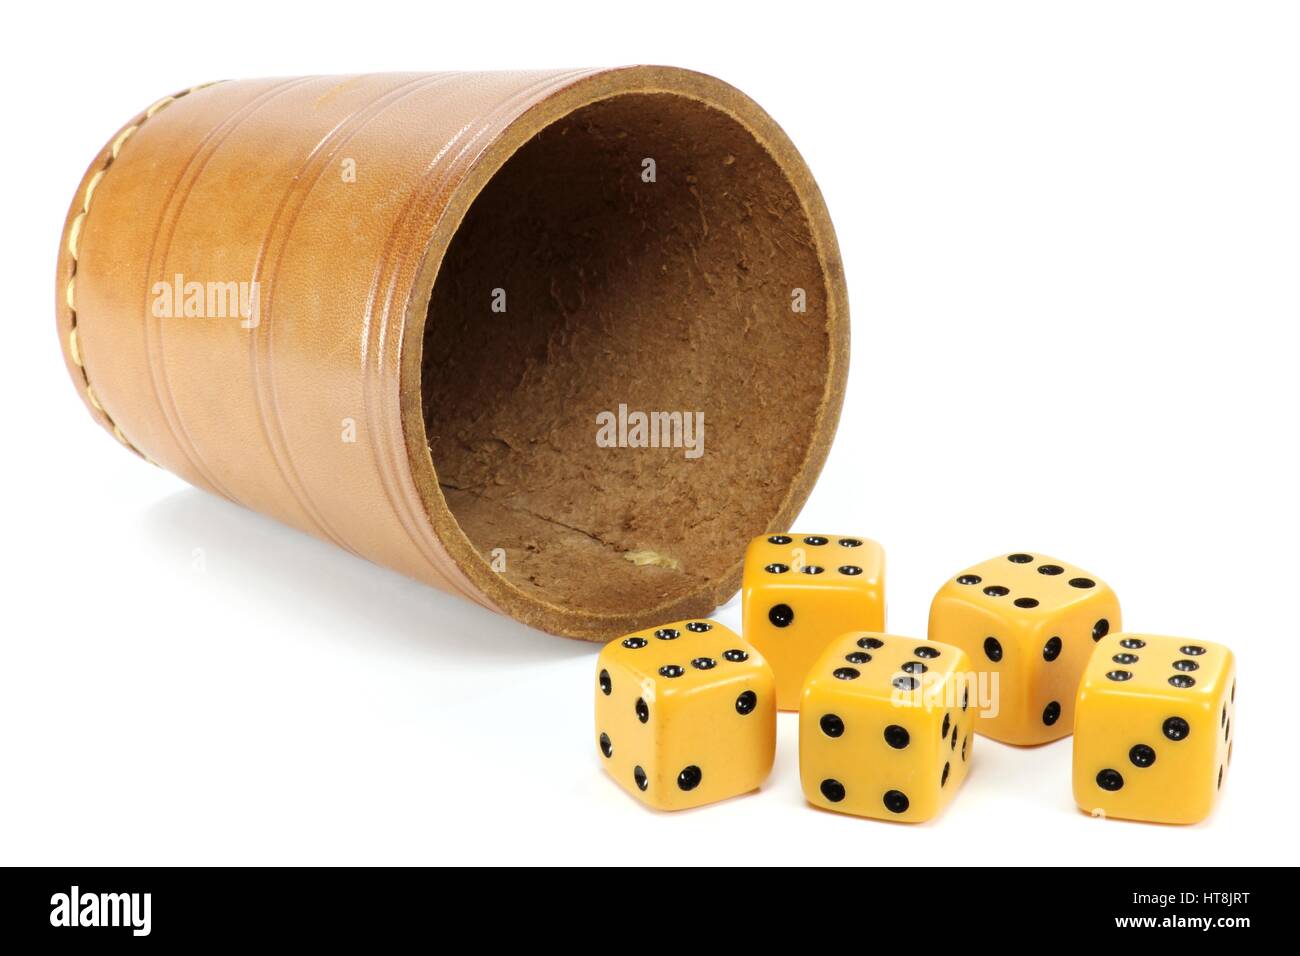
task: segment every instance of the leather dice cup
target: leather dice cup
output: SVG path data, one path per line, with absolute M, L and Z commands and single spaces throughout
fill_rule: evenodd
M 57 324 L 67 367 L 91 414 L 127 448 L 194 484 L 427 583 L 550 632 L 600 641 L 663 621 L 702 617 L 738 588 L 745 542 L 771 528 L 788 526 L 808 496 L 834 436 L 848 366 L 848 306 L 839 253 L 827 210 L 805 163 L 777 124 L 741 92 L 712 77 L 666 67 L 535 72 L 404 74 L 223 81 L 162 98 L 119 130 L 91 163 L 72 200 L 58 257 Z M 636 414 L 665 413 L 702 424 L 695 449 L 660 446 L 625 426 Z M 597 440 L 598 422 L 618 418 L 615 447 Z

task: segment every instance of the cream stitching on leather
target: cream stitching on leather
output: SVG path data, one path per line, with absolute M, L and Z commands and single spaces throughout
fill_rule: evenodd
M 94 193 L 108 170 L 117 158 L 125 142 L 136 133 L 144 122 L 177 99 L 213 84 L 207 82 L 173 95 L 164 97 L 148 107 L 140 121 L 125 128 L 114 139 L 102 167 L 95 172 L 87 182 L 81 209 L 74 218 L 68 232 L 67 245 L 72 272 L 65 289 L 65 300 L 70 313 L 70 328 L 67 339 L 69 356 L 82 374 L 83 384 L 88 401 L 105 419 L 115 437 L 127 448 L 147 460 L 151 460 L 129 441 L 101 404 L 88 378 L 78 336 L 78 315 L 76 305 L 76 291 L 79 244 Z

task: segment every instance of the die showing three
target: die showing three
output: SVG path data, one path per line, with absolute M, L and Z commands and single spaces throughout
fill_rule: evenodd
M 1057 559 L 1038 554 L 1015 552 L 974 565 L 945 582 L 931 604 L 928 638 L 964 649 L 979 672 L 980 696 L 991 705 L 980 710 L 977 731 L 999 741 L 1021 745 L 1040 744 L 1070 735 L 1073 729 L 1076 691 L 1082 674 L 1097 641 L 1121 628 L 1120 605 L 1114 593 L 1101 579 Z
M 776 697 L 773 673 L 761 654 L 724 625 L 704 619 L 675 622 L 628 635 L 607 644 L 598 657 L 595 696 L 595 743 L 606 770 L 626 791 L 645 804 L 663 810 L 687 809 L 755 790 L 769 774 L 775 757 Z
M 879 543 L 860 537 L 792 533 L 763 535 L 750 541 L 744 561 L 742 600 L 743 634 L 770 662 L 776 678 L 779 709 L 797 711 L 805 677 L 830 641 L 851 630 L 881 631 L 885 628 L 884 553 Z
M 1078 688 L 1073 745 L 1073 791 L 1079 808 L 1095 815 L 1174 824 L 1195 824 L 1209 815 L 1219 795 L 1232 754 L 1236 690 L 1235 662 L 1231 651 L 1221 645 L 1184 638 L 1120 632 L 1103 638 L 1097 645 Z

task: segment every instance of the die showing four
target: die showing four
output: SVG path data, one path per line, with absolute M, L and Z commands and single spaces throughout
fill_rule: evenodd
M 596 672 L 595 740 L 599 758 L 611 776 L 628 792 L 647 805 L 664 810 L 687 809 L 755 790 L 767 777 L 774 763 L 776 698 L 773 672 L 760 654 L 727 627 L 713 620 L 688 620 L 636 632 L 608 643 L 598 657 Z
M 767 658 L 776 677 L 778 707 L 783 710 L 798 710 L 804 678 L 830 641 L 851 630 L 881 631 L 885 628 L 884 553 L 879 543 L 860 537 L 792 533 L 764 535 L 751 540 L 745 556 L 742 595 L 743 636 Z
M 1233 654 L 1224 646 L 1193 639 L 1130 633 L 1109 634 L 1096 644 L 1077 692 L 1073 749 L 1073 792 L 1080 809 L 1095 815 L 1173 824 L 1194 824 L 1208 816 L 1215 804 L 1231 760 L 1235 715 L 1236 678 Z
M 936 816 L 962 786 L 972 756 L 975 700 L 966 681 L 972 666 L 966 654 L 956 647 L 887 634 L 858 631 L 843 635 L 829 644 L 806 678 L 800 706 L 800 775 L 806 798 L 818 807 L 861 816 L 907 822 L 920 822 Z
M 1097 641 L 1121 628 L 1120 605 L 1113 591 L 1098 578 L 1051 557 L 1016 551 L 973 566 L 945 582 L 931 604 L 928 635 L 930 640 L 954 645 L 966 651 L 980 675 L 981 697 L 990 701 L 977 720 L 977 731 L 999 741 L 1021 745 L 1040 744 L 1069 735 L 1074 724 L 1075 700 L 1080 678 Z

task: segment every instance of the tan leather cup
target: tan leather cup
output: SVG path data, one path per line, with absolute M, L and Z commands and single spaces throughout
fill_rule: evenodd
M 803 504 L 824 461 L 840 410 L 848 355 L 848 310 L 839 254 L 829 217 L 808 169 L 781 129 L 745 95 L 709 76 L 665 67 L 598 70 L 373 75 L 225 81 L 166 97 L 132 119 L 93 160 L 72 202 L 58 259 L 57 323 L 69 372 L 95 418 L 125 446 L 194 484 L 420 580 L 553 633 L 600 640 L 666 620 L 704 615 L 736 590 L 746 540 L 768 529 L 784 529 Z

